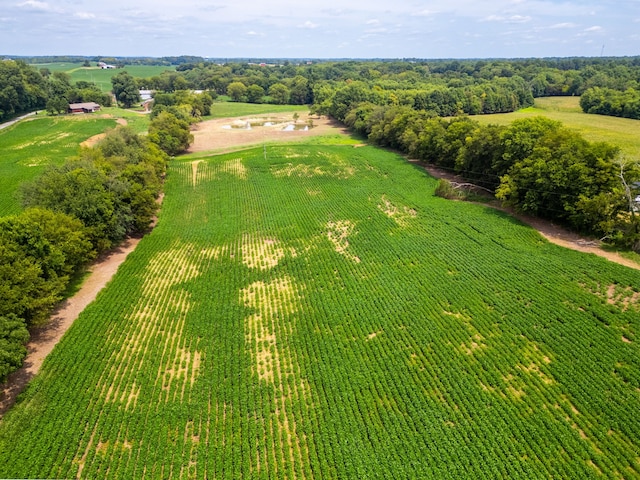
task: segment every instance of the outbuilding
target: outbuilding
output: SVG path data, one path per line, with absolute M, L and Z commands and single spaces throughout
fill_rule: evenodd
M 68 111 L 70 113 L 92 113 L 100 110 L 100 105 L 94 102 L 87 102 L 85 103 L 79 103 L 69 104 Z

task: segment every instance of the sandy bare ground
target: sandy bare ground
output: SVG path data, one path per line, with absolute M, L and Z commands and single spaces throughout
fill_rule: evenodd
M 323 117 L 312 116 L 299 112 L 300 118 L 296 121 L 299 127 L 305 126 L 310 117 L 314 126 L 307 131 L 302 130 L 286 131 L 282 130 L 286 125 L 293 124 L 293 112 L 286 113 L 263 114 L 236 118 L 215 119 L 196 124 L 193 128 L 192 133 L 194 137 L 194 141 L 188 151 L 191 152 L 214 151 L 218 153 L 235 150 L 239 147 L 261 144 L 265 142 L 292 141 L 302 141 L 306 138 L 334 133 L 347 133 L 346 129 L 333 120 Z M 271 122 L 275 124 L 271 126 L 255 126 L 250 129 L 242 128 L 229 128 L 233 125 L 241 126 L 248 121 L 252 123 Z
M 96 145 L 99 141 L 106 137 L 106 133 L 100 133 L 89 138 L 80 144 L 81 146 L 86 147 L 92 147 Z M 123 118 L 118 118 L 116 121 L 117 124 L 124 126 L 128 124 L 127 120 Z M 104 115 L 103 118 L 112 118 L 112 115 Z

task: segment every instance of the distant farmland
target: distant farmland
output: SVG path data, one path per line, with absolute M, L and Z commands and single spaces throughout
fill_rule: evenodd
M 174 71 L 176 66 L 158 66 L 136 65 L 128 65 L 119 69 L 101 69 L 94 63 L 89 67 L 83 67 L 83 63 L 56 63 L 34 64 L 33 66 L 37 68 L 47 68 L 51 71 L 61 71 L 69 74 L 73 83 L 81 80 L 96 83 L 104 93 L 112 90 L 111 78 L 119 72 L 126 71 L 134 77 L 139 78 L 147 78 L 158 75 L 166 71 Z
M 620 147 L 623 153 L 634 158 L 638 157 L 640 150 L 640 121 L 631 119 L 583 113 L 579 105 L 580 97 L 545 97 L 547 98 L 536 98 L 534 107 L 526 108 L 513 113 L 489 115 L 480 115 L 472 117 L 477 121 L 487 124 L 508 124 L 517 119 L 540 115 L 559 121 L 582 134 L 588 141 L 604 141 Z
M 60 165 L 70 158 L 78 154 L 80 143 L 92 136 L 103 132 L 108 128 L 116 126 L 116 120 L 93 116 L 36 117 L 0 131 L 0 216 L 18 212 L 20 210 L 17 192 L 21 183 L 33 179 L 49 165 Z
M 640 272 L 549 244 L 533 230 L 495 210 L 434 197 L 434 180 L 396 155 L 371 147 L 293 145 L 263 147 L 227 155 L 173 161 L 167 178 L 166 195 L 158 225 L 122 266 L 115 278 L 66 334 L 22 399 L 0 423 L 0 477 L 165 478 L 628 478 L 640 476 L 640 360 L 638 326 Z

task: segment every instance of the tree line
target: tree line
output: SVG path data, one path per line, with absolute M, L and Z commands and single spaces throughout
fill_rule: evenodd
M 147 231 L 158 208 L 157 200 L 161 192 L 168 156 L 152 139 L 137 135 L 127 127 L 119 127 L 109 132 L 94 148 L 83 148 L 78 156 L 61 166 L 52 166 L 33 182 L 23 185 L 20 191 L 24 212 L 0 219 L 0 307 L 0 382 L 21 365 L 26 353 L 25 344 L 29 337 L 27 328 L 43 323 L 62 297 L 71 280 L 75 278 L 93 258 L 117 245 L 128 236 L 141 234 Z
M 352 107 L 344 116 L 345 124 L 378 145 L 398 150 L 414 158 L 456 173 L 471 182 L 495 192 L 497 198 L 525 213 L 560 222 L 578 231 L 603 237 L 614 243 L 640 250 L 640 226 L 635 214 L 636 206 L 629 186 L 640 179 L 640 171 L 636 163 L 622 158 L 617 147 L 601 142 L 588 142 L 579 134 L 557 122 L 543 117 L 536 117 L 517 120 L 508 126 L 483 125 L 466 116 L 444 119 L 424 110 L 418 111 L 406 106 L 380 106 L 365 101 Z
M 640 90 L 629 88 L 623 91 L 613 89 L 604 87 L 594 87 L 585 91 L 580 98 L 580 106 L 585 113 L 597 114 L 627 118 L 636 119 L 640 119 Z
M 182 56 L 157 59 L 120 59 L 128 63 L 177 65 L 177 69 L 147 78 L 139 78 L 125 82 L 126 92 L 118 101 L 130 106 L 138 97 L 134 90 L 147 89 L 171 93 L 183 90 L 207 90 L 214 99 L 219 95 L 228 95 L 233 100 L 254 103 L 311 104 L 327 108 L 327 101 L 338 91 L 343 98 L 361 87 L 372 102 L 412 106 L 417 109 L 433 110 L 438 115 L 449 116 L 458 113 L 476 114 L 504 112 L 527 106 L 535 97 L 559 95 L 582 95 L 591 89 L 622 92 L 640 91 L 640 57 L 596 58 L 452 60 L 322 61 L 292 63 L 287 61 L 270 65 L 242 62 L 219 63 L 196 57 Z M 61 112 L 64 102 L 92 101 L 108 106 L 110 99 L 89 81 L 71 86 L 68 75 L 28 66 L 23 60 L 0 61 L 0 120 L 22 113 L 49 106 L 51 113 Z M 615 101 L 602 108 L 587 107 L 594 112 L 615 111 Z M 114 61 L 119 59 L 92 56 L 91 60 Z M 622 112 L 634 110 L 626 100 Z

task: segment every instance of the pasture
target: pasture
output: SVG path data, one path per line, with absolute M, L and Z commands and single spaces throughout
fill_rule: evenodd
M 204 119 L 212 119 L 258 115 L 262 115 L 272 113 L 280 114 L 298 112 L 302 114 L 308 112 L 309 107 L 305 105 L 284 105 L 262 104 L 255 104 L 226 101 L 218 101 L 213 103 L 211 110 L 211 114 Z
M 8 128 L 0 130 L 0 216 L 17 213 L 20 209 L 17 193 L 20 184 L 33 179 L 49 165 L 61 165 L 69 158 L 77 155 L 80 143 L 92 136 L 103 132 L 108 128 L 116 126 L 116 120 L 95 115 L 82 116 L 65 116 L 53 117 L 45 116 L 33 117 Z
M 223 155 L 175 160 L 170 167 L 160 221 L 120 268 L 114 279 L 73 325 L 16 406 L 0 421 L 0 477 L 161 478 L 628 478 L 640 476 L 640 358 L 638 330 L 640 272 L 549 244 L 536 232 L 502 213 L 481 206 L 443 200 L 433 195 L 435 180 L 394 154 L 371 147 L 309 144 L 273 145 Z
M 583 113 L 579 104 L 579 97 L 548 97 L 535 99 L 535 105 L 512 113 L 474 116 L 474 119 L 484 124 L 494 124 L 507 125 L 517 119 L 541 115 L 559 121 L 583 135 L 586 139 L 593 142 L 604 141 L 620 147 L 622 153 L 632 158 L 640 158 L 640 121 L 637 120 Z
M 110 92 L 112 88 L 111 77 L 125 70 L 135 78 L 147 78 L 159 75 L 166 71 L 175 71 L 175 66 L 128 65 L 119 69 L 102 69 L 96 66 L 96 62 L 92 62 L 91 67 L 83 67 L 83 62 L 73 63 L 61 63 L 54 63 L 32 64 L 35 68 L 48 68 L 51 72 L 58 71 L 70 74 L 72 84 L 80 80 L 96 83 L 103 92 Z
M 72 82 L 76 82 L 82 80 L 96 83 L 100 87 L 103 92 L 110 92 L 112 89 L 111 78 L 120 72 L 125 71 L 135 78 L 147 78 L 159 75 L 166 71 L 173 71 L 176 67 L 166 66 L 155 66 L 133 65 L 128 65 L 119 69 L 103 69 L 96 67 L 82 67 L 73 69 L 67 72 L 71 75 Z

